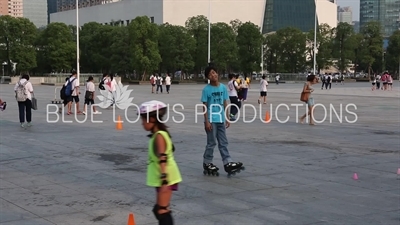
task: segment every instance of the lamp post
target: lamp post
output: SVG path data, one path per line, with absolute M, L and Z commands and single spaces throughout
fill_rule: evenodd
M 317 47 L 316 49 L 317 35 L 317 5 L 315 1 L 315 16 L 314 33 L 314 48 L 313 52 L 314 50 L 313 61 L 313 72 L 315 76 L 316 74 L 316 55 Z
M 4 81 L 5 71 L 4 67 L 9 64 L 7 62 L 3 62 L 2 65 L 2 76 L 1 83 L 5 82 Z
M 211 34 L 211 0 L 209 0 L 209 10 L 208 15 L 209 13 L 208 18 L 208 61 L 209 65 L 211 63 L 210 50 Z
M 80 83 L 80 63 L 79 65 L 80 59 L 79 42 L 79 4 L 78 6 L 79 2 L 80 1 L 76 0 L 76 42 L 77 60 L 77 71 L 76 69 L 77 75 L 77 79 L 79 85 Z

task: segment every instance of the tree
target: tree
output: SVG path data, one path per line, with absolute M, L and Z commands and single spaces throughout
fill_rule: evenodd
M 260 69 L 261 56 L 262 36 L 260 32 L 260 28 L 251 22 L 247 22 L 243 24 L 238 28 L 238 34 L 236 39 L 238 47 L 238 57 L 240 66 L 242 71 L 246 74 L 250 74 L 254 71 L 259 71 Z
M 111 49 L 110 47 L 113 43 L 114 38 L 112 35 L 114 30 L 118 28 L 113 26 L 107 25 L 102 25 L 93 21 L 82 26 L 80 34 L 80 39 L 81 59 L 83 71 L 102 72 L 106 71 L 110 72 L 111 67 L 110 54 Z
M 369 75 L 371 74 L 371 70 L 376 71 L 382 69 L 383 61 L 382 63 L 383 55 L 383 39 L 381 26 L 379 22 L 371 21 L 366 24 L 361 30 L 361 34 L 363 35 L 363 39 L 361 43 L 361 61 L 368 66 L 364 69 L 368 70 Z M 375 67 L 373 68 L 374 63 Z
M 21 72 L 28 72 L 37 66 L 36 58 L 35 43 L 37 37 L 38 31 L 35 25 L 26 18 L 14 18 L 10 16 L 0 16 L 0 45 L 6 47 L 3 48 L 2 61 L 6 61 L 8 65 L 7 70 L 9 73 L 13 68 L 13 63 L 17 63 L 14 73 Z
M 76 46 L 73 41 L 73 37 L 68 26 L 63 23 L 50 23 L 41 33 L 37 43 L 39 67 L 40 67 L 42 71 L 52 72 L 56 72 L 69 71 L 73 66 L 76 60 Z
M 230 70 L 228 65 L 232 65 L 237 59 L 237 44 L 235 40 L 236 36 L 233 29 L 228 24 L 224 23 L 215 23 L 217 24 L 212 24 L 211 29 L 211 43 L 213 43 L 214 48 L 211 48 L 211 54 L 213 57 L 213 63 L 221 70 L 225 71 Z
M 238 28 L 243 24 L 240 20 L 236 19 L 235 20 L 231 20 L 230 23 L 231 26 L 236 35 L 237 35 L 238 32 Z
M 338 67 L 341 72 L 345 72 L 347 69 L 349 64 L 354 57 L 354 50 L 356 46 L 355 43 L 354 34 L 354 30 L 352 26 L 350 24 L 346 23 L 339 23 L 337 27 L 333 29 L 334 38 L 333 39 L 333 49 L 332 54 L 333 52 L 333 57 L 336 58 Z
M 133 64 L 132 60 L 133 56 L 133 52 L 131 50 L 130 52 L 131 40 L 129 37 L 129 32 L 127 27 L 123 26 L 119 27 L 114 27 L 110 34 L 111 38 L 111 44 L 109 48 L 108 54 L 111 56 L 109 60 L 110 62 L 111 70 L 120 73 L 129 73 L 129 71 L 133 71 Z
M 264 39 L 264 62 L 266 62 L 266 65 L 264 69 L 270 72 L 275 73 L 280 72 L 278 56 L 279 58 L 281 55 L 281 46 L 280 37 L 275 33 L 271 33 L 273 34 L 267 34 L 265 38 Z
M 194 66 L 194 62 L 191 53 L 195 51 L 196 46 L 196 42 L 194 38 L 188 33 L 185 27 L 172 25 L 168 24 L 164 24 L 159 26 L 160 33 L 159 40 L 159 49 L 162 60 L 160 67 L 162 71 L 175 74 L 174 72 L 178 70 L 187 71 L 192 70 Z
M 332 29 L 328 24 L 321 24 L 318 28 L 318 32 L 316 38 L 316 48 L 318 52 L 314 53 L 314 29 L 307 33 L 307 51 L 310 58 L 309 64 L 312 68 L 313 62 L 314 54 L 316 54 L 316 65 L 318 73 L 322 69 L 328 69 L 332 64 L 331 60 L 332 58 L 332 40 L 333 36 Z
M 399 72 L 400 66 L 400 30 L 397 30 L 399 31 L 395 31 L 390 37 L 389 40 L 389 44 L 387 48 L 386 64 L 386 68 L 390 71 L 392 72 L 397 71 L 397 75 L 399 75 L 400 71 Z
M 287 27 L 276 31 L 280 41 L 281 51 L 281 57 L 282 63 L 287 72 L 296 73 L 301 71 L 305 69 L 306 59 L 306 36 L 300 29 L 291 27 Z
M 207 65 L 208 48 L 208 20 L 205 16 L 201 15 L 198 16 L 192 17 L 191 17 L 185 22 L 185 26 L 188 31 L 189 34 L 195 39 L 196 43 L 196 47 L 194 51 L 192 54 L 195 65 L 194 69 L 197 74 L 201 72 L 201 69 Z M 210 44 L 211 48 L 213 47 L 212 43 L 211 45 Z
M 136 17 L 128 26 L 129 33 L 129 37 L 131 41 L 131 47 L 133 54 L 133 62 L 132 62 L 134 69 L 140 73 L 143 73 L 142 80 L 146 80 L 146 73 L 151 73 L 156 70 L 157 70 L 160 63 L 162 61 L 159 52 L 158 45 L 159 31 L 157 25 L 150 22 L 149 18 L 146 16 L 142 16 L 140 17 Z

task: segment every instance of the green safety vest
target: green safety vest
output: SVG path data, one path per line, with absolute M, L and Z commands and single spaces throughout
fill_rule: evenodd
M 173 155 L 173 146 L 172 141 L 168 133 L 164 131 L 158 131 L 153 134 L 149 142 L 148 149 L 149 149 L 148 154 L 147 177 L 147 186 L 158 187 L 162 186 L 162 180 L 160 179 L 161 175 L 161 167 L 159 162 L 160 160 L 157 155 L 157 151 L 158 150 L 154 149 L 155 143 L 155 139 L 158 134 L 162 135 L 165 141 L 166 145 L 166 149 L 165 154 L 167 154 L 167 158 L 166 169 L 165 173 L 167 174 L 166 180 L 168 181 L 168 185 L 176 184 L 182 181 L 182 178 L 178 167 Z

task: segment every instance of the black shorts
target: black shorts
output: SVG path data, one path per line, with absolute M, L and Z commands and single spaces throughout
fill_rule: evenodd
M 73 102 L 78 103 L 79 101 L 79 96 L 70 96 L 68 97 L 67 98 L 67 102 Z
M 154 84 L 150 84 L 154 87 L 156 85 Z
M 388 83 L 388 85 L 392 85 L 392 83 Z
M 389 84 L 387 82 L 383 82 L 383 85 Z
M 375 83 L 372 83 L 373 86 L 375 86 Z
M 84 104 L 87 105 L 93 105 L 94 104 L 94 100 L 92 99 L 87 99 L 85 98 Z
M 267 96 L 267 92 L 265 92 L 261 91 L 260 94 L 261 97 Z

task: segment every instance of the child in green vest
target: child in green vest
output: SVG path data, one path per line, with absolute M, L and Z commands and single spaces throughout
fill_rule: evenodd
M 162 102 L 153 100 L 142 104 L 139 109 L 143 127 L 147 131 L 151 131 L 148 149 L 147 185 L 156 188 L 157 192 L 157 201 L 153 209 L 153 213 L 159 222 L 159 225 L 173 225 L 173 221 L 170 209 L 169 208 L 170 200 L 172 196 L 172 191 L 176 191 L 178 187 L 178 183 L 182 181 L 181 175 L 173 154 L 174 150 L 174 146 L 172 142 L 171 137 L 162 118 L 165 114 L 167 110 L 167 105 Z

